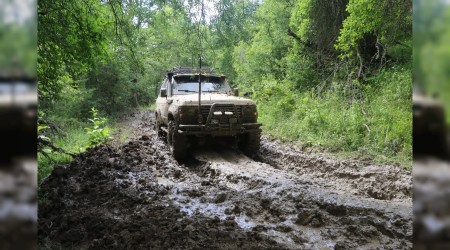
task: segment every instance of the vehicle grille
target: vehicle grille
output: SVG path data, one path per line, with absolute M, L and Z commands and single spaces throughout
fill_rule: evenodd
M 217 116 L 214 118 L 219 119 L 219 124 L 230 124 L 230 118 L 238 118 L 238 122 L 243 123 L 252 123 L 256 122 L 257 118 L 256 116 L 249 114 L 243 115 L 243 110 L 245 106 L 236 105 L 237 114 L 230 115 L 224 116 Z M 215 104 L 215 111 L 234 112 L 234 104 Z M 202 124 L 206 124 L 207 119 L 211 109 L 212 105 L 201 105 Z M 185 116 L 183 119 L 183 124 L 189 124 L 193 125 L 198 124 L 197 119 L 197 115 Z
M 217 104 L 216 103 L 214 112 L 215 111 L 234 112 L 236 107 L 232 104 Z M 212 105 L 202 105 L 201 108 L 201 112 L 203 119 L 203 123 L 205 124 L 209 114 Z M 229 122 L 229 117 L 220 117 L 219 120 L 220 124 L 228 124 Z M 237 114 L 234 114 L 233 117 L 240 117 L 242 108 L 241 106 L 236 106 L 237 112 Z
M 203 119 L 203 123 L 205 123 L 210 111 L 211 107 L 211 105 L 203 105 L 205 106 L 201 106 L 201 113 L 204 120 Z

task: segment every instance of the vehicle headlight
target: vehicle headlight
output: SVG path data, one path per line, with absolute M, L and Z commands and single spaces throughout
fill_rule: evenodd
M 195 119 L 196 117 L 198 107 L 194 106 L 180 106 L 178 109 L 178 113 L 180 120 L 186 120 Z
M 257 113 L 256 106 L 252 105 L 247 105 L 249 106 L 244 106 L 242 112 L 243 112 L 243 116 L 248 117 L 253 117 L 257 116 Z

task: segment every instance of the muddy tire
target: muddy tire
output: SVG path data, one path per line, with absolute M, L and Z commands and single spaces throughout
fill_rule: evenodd
M 252 132 L 254 133 L 249 133 L 241 135 L 239 139 L 239 143 L 238 145 L 240 150 L 246 155 L 250 157 L 255 157 L 258 151 L 259 151 L 260 143 L 260 139 L 261 135 L 260 132 Z
M 155 124 L 154 128 L 157 133 L 157 134 L 159 138 L 163 138 L 165 137 L 165 133 L 161 128 L 161 123 L 156 115 L 155 120 Z
M 176 125 L 174 121 L 170 121 L 169 124 L 169 133 L 167 137 L 167 141 L 171 152 L 175 159 L 178 161 L 185 159 L 187 155 L 186 139 L 186 135 L 181 134 L 180 135 L 176 129 Z
M 441 135 L 436 137 L 434 141 L 436 142 L 436 151 L 439 157 L 446 159 L 448 159 L 449 155 L 449 150 L 448 146 L 447 138 L 445 134 L 443 134 Z

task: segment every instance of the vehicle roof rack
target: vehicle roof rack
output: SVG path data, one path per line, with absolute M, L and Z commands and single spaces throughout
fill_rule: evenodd
M 199 68 L 191 67 L 174 67 L 171 72 L 176 74 L 189 73 L 197 73 L 200 71 Z M 201 73 L 209 73 L 209 74 L 213 72 L 213 68 L 209 67 L 202 67 L 201 69 Z

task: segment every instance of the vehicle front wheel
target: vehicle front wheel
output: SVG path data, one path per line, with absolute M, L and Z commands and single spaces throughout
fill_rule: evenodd
M 445 133 L 434 137 L 434 142 L 436 149 L 435 151 L 439 157 L 446 159 L 450 158 L 449 157 L 449 148 L 447 135 Z
M 167 139 L 170 150 L 175 159 L 178 161 L 185 159 L 187 155 L 186 138 L 186 136 L 177 132 L 175 121 L 170 121 L 169 123 L 169 127 Z
M 159 120 L 157 115 L 155 118 L 155 126 L 154 128 L 157 133 L 158 137 L 160 138 L 164 138 L 165 134 L 163 130 L 161 128 L 161 122 Z
M 240 136 L 238 145 L 240 150 L 245 154 L 250 157 L 255 157 L 258 151 L 259 151 L 261 134 L 258 130 L 258 132 L 247 133 Z

